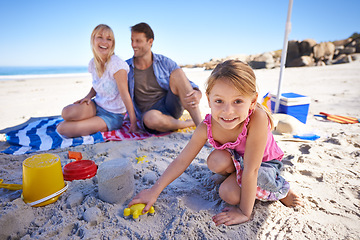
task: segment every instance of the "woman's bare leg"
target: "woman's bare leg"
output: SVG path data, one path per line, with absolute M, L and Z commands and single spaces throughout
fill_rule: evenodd
M 77 121 L 65 121 L 59 124 L 57 128 L 59 134 L 63 135 L 67 137 L 76 137 L 89 135 L 95 133 L 99 131 L 103 132 L 108 130 L 107 126 L 103 119 L 97 116 L 83 120 Z
M 78 103 L 69 105 L 65 107 L 62 111 L 62 118 L 66 121 L 78 121 L 90 118 L 95 116 L 96 114 L 96 107 L 94 103 L 90 101 L 90 104 L 85 103 L 79 104 Z
M 75 137 L 84 136 L 95 133 L 99 131 L 107 131 L 107 127 L 105 122 L 101 118 L 96 116 L 96 109 L 95 104 L 92 102 L 89 104 L 84 103 L 80 104 L 73 104 L 69 105 L 63 109 L 62 114 L 64 121 L 60 123 L 57 127 L 57 131 L 62 135 L 69 137 Z

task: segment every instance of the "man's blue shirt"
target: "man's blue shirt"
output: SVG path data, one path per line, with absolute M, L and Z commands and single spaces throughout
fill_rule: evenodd
M 155 76 L 160 87 L 168 91 L 170 90 L 169 81 L 170 83 L 170 76 L 172 72 L 180 67 L 174 61 L 169 58 L 159 54 L 152 53 L 153 59 L 153 67 Z M 126 61 L 130 68 L 128 75 L 128 83 L 129 91 L 134 107 L 137 118 L 141 120 L 142 116 L 141 112 L 137 106 L 134 99 L 134 88 L 135 84 L 134 77 L 134 68 L 135 68 L 133 60 L 135 58 L 131 58 Z M 198 89 L 197 85 L 190 81 L 192 87 Z

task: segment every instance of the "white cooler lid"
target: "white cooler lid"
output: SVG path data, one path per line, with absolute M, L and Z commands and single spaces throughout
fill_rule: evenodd
M 287 106 L 301 105 L 310 104 L 311 100 L 310 97 L 305 96 L 300 94 L 289 92 L 291 93 L 282 93 L 281 96 L 280 100 L 280 104 Z M 270 93 L 271 101 L 275 102 L 277 94 Z

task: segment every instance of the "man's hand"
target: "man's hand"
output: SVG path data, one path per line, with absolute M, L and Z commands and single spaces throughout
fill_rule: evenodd
M 194 89 L 189 93 L 188 93 L 184 99 L 187 106 L 183 106 L 186 108 L 197 108 L 200 102 L 202 95 L 201 91 L 196 89 Z

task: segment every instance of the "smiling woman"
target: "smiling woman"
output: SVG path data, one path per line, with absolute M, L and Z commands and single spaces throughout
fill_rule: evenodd
M 105 70 L 105 63 L 109 61 L 111 56 L 114 55 L 115 43 L 114 34 L 112 30 L 109 26 L 103 24 L 99 24 L 94 30 L 91 36 L 91 43 L 92 49 L 94 56 L 94 60 L 97 72 L 99 77 L 101 77 Z
M 92 87 L 87 95 L 83 98 L 68 106 L 63 109 L 62 114 L 64 121 L 57 126 L 57 131 L 62 135 L 69 137 L 76 137 L 83 136 L 95 133 L 99 131 L 110 131 L 118 129 L 122 126 L 126 111 L 129 115 L 131 124 L 130 131 L 137 132 L 137 126 L 135 113 L 128 89 L 127 74 L 129 70 L 128 64 L 114 54 L 115 43 L 114 34 L 111 28 L 103 24 L 99 24 L 93 31 L 91 35 L 91 45 L 94 58 L 90 61 L 88 69 L 91 74 L 93 79 L 92 83 Z

